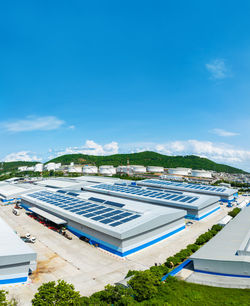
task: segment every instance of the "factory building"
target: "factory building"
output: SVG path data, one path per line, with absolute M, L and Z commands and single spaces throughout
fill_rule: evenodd
M 213 238 L 190 257 L 193 261 L 194 271 L 209 274 L 224 276 L 231 276 L 247 278 L 250 278 L 250 222 L 249 224 L 250 216 L 250 206 L 244 209 L 232 220 Z M 239 279 L 240 284 L 240 278 Z
M 220 198 L 203 195 L 192 194 L 179 191 L 168 190 L 149 187 L 145 187 L 139 186 L 134 182 L 130 183 L 123 182 L 119 183 L 108 183 L 104 182 L 104 183 L 92 185 L 87 184 L 82 187 L 83 189 L 88 191 L 106 194 L 111 196 L 115 196 L 121 198 L 126 198 L 153 204 L 160 206 L 171 207 L 180 209 L 184 209 L 186 212 L 186 218 L 197 220 L 203 219 L 211 214 L 216 211 L 220 209 L 219 202 Z
M 10 227 L 7 223 L 0 218 L 0 241 L 1 245 L 0 250 L 0 285 L 8 284 L 23 283 L 27 282 L 29 273 L 35 270 L 36 266 L 36 253 L 20 239 Z
M 52 188 L 44 188 L 39 191 L 32 192 L 22 195 L 22 204 L 24 208 L 44 217 L 57 225 L 64 224 L 72 232 L 78 236 L 88 240 L 90 243 L 122 257 L 126 256 L 156 243 L 184 229 L 185 225 L 184 217 L 186 213 L 184 210 L 152 205 L 133 200 L 122 199 L 90 192 L 72 191 L 64 189 L 53 190 Z
M 178 182 L 174 182 L 162 180 L 152 179 L 148 179 L 138 182 L 138 185 L 164 189 L 171 190 L 189 192 L 197 194 L 210 195 L 220 197 L 220 200 L 226 202 L 230 202 L 234 200 L 238 197 L 238 190 L 236 189 L 223 187 L 219 186 L 215 186 L 196 184 Z

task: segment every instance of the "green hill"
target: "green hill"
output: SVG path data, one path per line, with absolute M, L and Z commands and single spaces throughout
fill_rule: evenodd
M 4 162 L 0 164 L 0 172 L 10 172 L 14 171 L 18 169 L 18 167 L 23 166 L 32 166 L 38 163 L 36 162 L 19 161 L 14 161 L 16 162 Z
M 116 166 L 121 165 L 127 165 L 127 160 L 129 160 L 130 164 L 138 165 L 151 166 L 162 166 L 166 168 L 179 167 L 185 167 L 195 169 L 213 170 L 218 172 L 237 173 L 247 173 L 242 170 L 222 164 L 216 163 L 208 159 L 192 155 L 184 156 L 168 156 L 164 155 L 154 152 L 148 151 L 143 152 L 127 154 L 118 154 L 106 156 L 96 156 L 90 155 L 76 154 L 64 155 L 53 159 L 48 162 L 59 162 L 63 164 L 70 164 L 72 161 L 76 164 L 90 164 L 98 166 L 103 165 L 112 165 Z

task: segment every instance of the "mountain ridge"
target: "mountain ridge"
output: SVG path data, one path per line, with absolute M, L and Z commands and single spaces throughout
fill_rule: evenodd
M 169 156 L 154 152 L 150 151 L 144 151 L 144 152 L 124 154 L 117 154 L 101 156 L 90 155 L 80 154 L 68 154 L 57 157 L 45 163 L 54 162 L 60 162 L 63 164 L 69 164 L 73 162 L 77 164 L 90 164 L 98 166 L 105 165 L 112 165 L 116 166 L 121 165 L 127 165 L 127 160 L 131 164 L 137 165 L 152 166 L 162 166 L 165 168 L 169 168 L 182 167 L 191 168 L 197 170 L 210 170 L 219 172 L 238 173 L 248 173 L 243 170 L 223 164 L 216 163 L 206 158 L 199 157 L 194 155 L 178 156 Z

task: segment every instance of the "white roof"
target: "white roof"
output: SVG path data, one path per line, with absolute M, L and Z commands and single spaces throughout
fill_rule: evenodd
M 88 192 L 82 192 L 77 196 L 70 196 L 69 194 L 53 191 L 55 196 L 62 195 L 65 202 L 72 201 L 76 201 L 79 203 L 71 204 L 69 205 L 74 209 L 74 205 L 80 205 L 80 210 L 85 208 L 83 205 L 81 209 L 81 201 L 90 202 L 90 204 L 94 204 L 104 206 L 107 208 L 111 208 L 114 210 L 121 210 L 126 213 L 131 213 L 135 215 L 140 215 L 138 218 L 134 219 L 115 227 L 94 220 L 89 217 L 85 217 L 82 215 L 69 211 L 72 209 L 61 208 L 57 205 L 51 203 L 51 195 L 49 201 L 33 197 L 33 193 L 26 194 L 22 196 L 22 199 L 52 214 L 54 214 L 63 219 L 69 219 L 94 229 L 100 231 L 118 238 L 126 238 L 137 234 L 160 226 L 184 217 L 186 213 L 184 210 L 154 205 L 126 199 L 117 199 L 119 198 Z M 111 204 L 106 203 L 102 203 L 90 198 L 97 198 L 100 200 L 111 201 L 117 204 L 122 204 L 123 207 L 116 207 Z M 40 191 L 47 191 L 52 192 L 52 189 L 44 189 Z
M 196 252 L 191 256 L 191 259 L 203 259 L 220 260 L 239 261 L 243 261 L 250 262 L 250 247 L 249 243 L 250 239 L 250 206 L 244 209 L 232 220 L 214 237 L 203 246 Z
M 0 218 L 0 265 L 6 264 L 6 260 L 10 265 L 12 262 L 12 260 L 15 261 L 15 257 L 19 255 L 28 255 L 35 256 L 35 252 L 27 245 L 21 240 L 13 230 L 4 220 Z M 25 260 L 22 261 L 27 261 L 27 257 L 24 256 Z

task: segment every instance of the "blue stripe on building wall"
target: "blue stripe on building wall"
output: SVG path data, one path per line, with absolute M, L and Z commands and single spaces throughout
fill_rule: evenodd
M 187 219 L 191 219 L 194 220 L 199 221 L 207 217 L 221 208 L 220 207 L 219 205 L 218 207 L 207 213 L 200 217 L 196 217 L 195 215 L 188 214 L 184 217 Z
M 197 269 L 194 269 L 195 272 L 203 273 L 213 275 L 218 275 L 223 276 L 234 277 L 249 278 L 250 278 L 250 275 L 241 275 L 233 274 L 219 273 L 206 271 Z
M 0 280 L 0 284 L 7 284 L 18 283 L 22 283 L 26 282 L 28 278 L 26 277 L 19 277 L 21 278 L 6 279 Z
M 84 236 L 90 239 L 93 245 L 94 244 L 98 244 L 99 247 L 121 257 L 124 257 L 131 254 L 143 249 L 154 244 L 163 240 L 179 232 L 184 229 L 185 229 L 185 226 L 181 226 L 181 227 L 162 236 L 151 241 L 146 243 L 127 251 L 123 252 L 118 251 L 116 246 L 110 245 L 109 243 L 109 246 L 104 242 L 96 238 L 78 230 L 72 227 L 68 226 L 68 229 L 77 236 L 79 237 Z
M 143 249 L 154 244 L 163 240 L 175 234 L 184 229 L 185 229 L 185 225 L 160 237 L 132 249 L 122 253 L 118 247 L 103 241 L 97 238 L 83 232 L 75 228 L 68 225 L 67 226 L 68 230 L 78 237 L 84 236 L 89 239 L 90 239 L 90 244 L 98 244 L 98 248 L 99 247 L 121 257 L 124 257 L 131 254 Z M 29 206 L 21 202 L 21 206 L 27 210 L 29 210 Z

